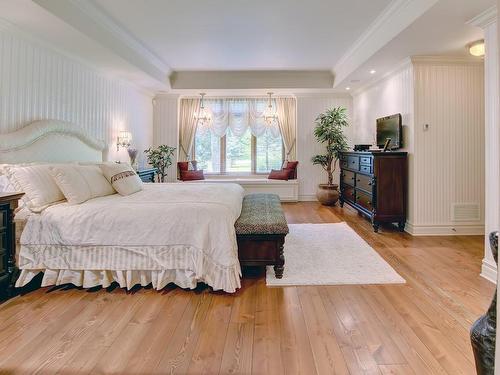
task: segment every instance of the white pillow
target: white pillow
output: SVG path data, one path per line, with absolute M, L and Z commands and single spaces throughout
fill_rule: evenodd
M 103 173 L 106 178 L 111 184 L 116 191 L 121 195 L 129 195 L 142 190 L 143 188 L 142 181 L 130 165 L 125 163 L 106 163 L 99 165 Z
M 99 167 L 90 165 L 86 166 L 69 164 L 67 165 L 58 165 L 50 167 L 50 172 L 56 183 L 66 198 L 69 204 L 79 204 L 93 198 L 114 194 L 116 192 L 107 180 Z
M 64 196 L 52 177 L 49 169 L 50 165 L 33 165 L 23 167 L 11 166 L 5 167 L 6 175 L 16 191 L 24 192 L 27 206 L 32 212 L 40 212 L 47 207 L 53 204 L 64 200 Z

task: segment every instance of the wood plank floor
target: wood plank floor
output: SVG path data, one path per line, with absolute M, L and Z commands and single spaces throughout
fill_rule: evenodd
M 160 292 L 142 288 L 127 293 L 121 289 L 89 291 L 76 288 L 43 288 L 0 304 L 0 373 L 13 374 L 37 373 L 44 374 L 114 373 L 119 374 L 251 374 L 475 374 L 468 333 L 471 323 L 486 310 L 494 289 L 493 285 L 479 277 L 483 242 L 483 237 L 412 237 L 384 226 L 379 234 L 372 233 L 370 224 L 348 208 L 327 208 L 314 203 L 284 204 L 289 223 L 317 223 L 345 221 L 389 262 L 407 281 L 406 285 L 267 288 L 262 271 L 253 269 L 246 272 L 242 289 L 232 296 L 202 287 L 192 292 L 170 286 Z

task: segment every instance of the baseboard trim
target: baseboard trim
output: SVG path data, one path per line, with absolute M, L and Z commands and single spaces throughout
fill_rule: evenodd
M 497 283 L 497 269 L 496 265 L 492 263 L 488 260 L 485 257 L 482 262 L 482 265 L 481 272 L 480 276 L 491 282 L 495 284 Z
M 407 222 L 405 227 L 405 231 L 410 234 L 414 236 L 445 236 L 468 235 L 484 235 L 485 228 L 484 225 L 414 225 Z
M 308 202 L 313 201 L 317 201 L 316 195 L 299 195 L 299 201 L 303 201 Z

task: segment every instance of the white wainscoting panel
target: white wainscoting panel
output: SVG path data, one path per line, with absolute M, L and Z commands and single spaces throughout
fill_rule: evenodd
M 500 226 L 499 216 L 500 214 L 500 151 L 499 147 L 500 133 L 500 122 L 499 81 L 499 55 L 497 25 L 496 20 L 484 26 L 486 48 L 485 63 L 485 114 L 486 118 L 485 137 L 485 249 L 485 255 L 482 264 L 482 276 L 493 282 L 497 282 L 497 268 L 490 248 L 489 239 L 489 233 L 499 230 Z
M 347 95 L 343 96 L 329 94 L 297 94 L 297 159 L 299 162 L 298 170 L 299 190 L 299 200 L 316 200 L 316 192 L 318 184 L 327 182 L 326 172 L 319 166 L 312 165 L 311 159 L 314 155 L 324 152 L 324 147 L 317 143 L 313 133 L 315 125 L 314 123 L 317 116 L 324 111 L 333 107 L 342 106 L 348 109 L 349 116 L 352 118 L 352 97 Z M 354 130 L 351 120 L 351 127 L 345 130 L 350 141 Z M 335 183 L 339 183 L 339 170 L 337 166 L 337 171 L 335 175 Z
M 16 130 L 35 120 L 46 119 L 53 119 L 69 121 L 85 129 L 91 136 L 104 140 L 108 145 L 108 159 L 128 161 L 126 150 L 116 151 L 116 136 L 120 130 L 129 130 L 133 137 L 133 146 L 142 151 L 150 145 L 152 141 L 152 97 L 147 93 L 123 81 L 102 76 L 100 73 L 49 48 L 4 27 L 0 29 L 0 134 Z M 144 158 L 141 151 L 138 163 L 144 163 Z
M 451 62 L 443 61 L 414 62 L 415 82 L 415 114 L 414 207 L 413 225 L 418 233 L 418 227 L 441 227 L 444 234 L 464 233 L 475 234 L 482 234 L 484 230 L 484 144 L 485 117 L 484 112 L 484 69 L 482 63 Z M 479 219 L 472 217 L 468 221 L 463 218 L 459 221 L 453 219 L 453 206 L 457 204 L 478 205 L 480 210 Z M 424 128 L 425 123 L 429 125 L 428 129 Z
M 162 144 L 178 148 L 178 113 L 179 95 L 157 95 L 154 100 L 153 113 L 154 111 L 153 132 L 153 142 L 155 146 Z M 167 171 L 167 182 L 175 182 L 177 178 L 177 157 L 179 150 L 177 150 L 171 167 Z

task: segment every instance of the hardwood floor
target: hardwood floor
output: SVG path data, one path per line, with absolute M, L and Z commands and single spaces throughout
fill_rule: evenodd
M 412 237 L 385 226 L 378 235 L 373 233 L 370 224 L 348 208 L 326 208 L 314 203 L 285 204 L 288 223 L 316 223 L 345 221 L 390 263 L 407 281 L 406 285 L 267 288 L 261 270 L 247 270 L 242 289 L 232 296 L 202 287 L 192 292 L 169 286 L 161 292 L 140 288 L 128 293 L 120 289 L 91 291 L 74 288 L 43 288 L 0 304 L 0 372 L 11 374 L 37 373 L 46 374 L 106 373 L 127 374 L 169 373 L 210 374 L 250 373 L 259 374 L 475 374 L 468 333 L 470 325 L 487 308 L 494 289 L 493 285 L 479 277 L 483 242 L 483 237 Z

